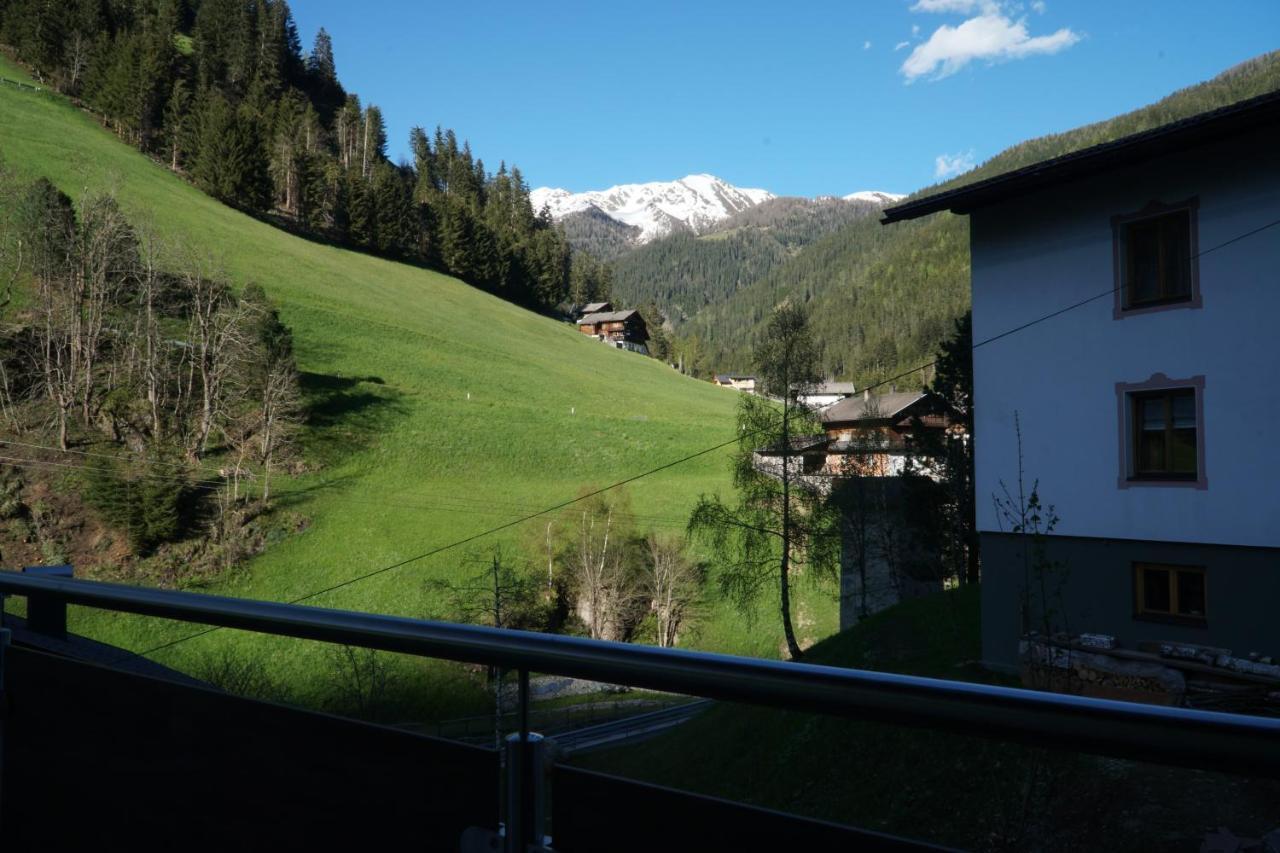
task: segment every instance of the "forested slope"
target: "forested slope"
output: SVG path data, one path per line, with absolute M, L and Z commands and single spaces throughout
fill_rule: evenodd
M 683 332 L 684 324 L 704 309 L 725 302 L 739 290 L 767 274 L 812 243 L 855 222 L 871 218 L 881 209 L 873 203 L 827 198 L 815 200 L 785 197 L 771 199 L 723 220 L 707 234 L 678 233 L 619 255 L 613 263 L 613 287 L 616 298 L 630 305 L 654 304 L 664 313 L 677 332 Z

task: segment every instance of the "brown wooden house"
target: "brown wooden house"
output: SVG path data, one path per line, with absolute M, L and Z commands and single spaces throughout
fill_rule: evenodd
M 886 476 L 902 472 L 916 430 L 944 432 L 953 429 L 952 412 L 945 401 L 930 392 L 914 391 L 873 395 L 868 392 L 839 401 L 825 410 L 821 417 L 824 430 L 829 440 L 827 466 L 831 474 L 849 473 L 864 476 Z
M 592 336 L 609 343 L 630 349 L 643 348 L 649 338 L 645 321 L 638 311 L 632 309 L 623 311 L 599 312 L 584 315 L 578 321 L 578 328 L 583 334 Z

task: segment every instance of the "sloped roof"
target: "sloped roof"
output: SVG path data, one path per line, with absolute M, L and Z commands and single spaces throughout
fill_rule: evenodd
M 611 307 L 611 303 L 606 301 L 604 302 L 599 302 L 589 303 L 583 306 L 581 310 L 584 315 L 605 311 Z
M 821 395 L 840 394 L 851 395 L 856 393 L 857 389 L 854 382 L 840 382 L 828 381 L 815 386 L 805 393 L 812 395 Z
M 1276 126 L 1280 119 L 1280 91 L 1276 91 L 1033 164 L 953 189 L 914 199 L 883 209 L 882 225 L 912 219 L 943 210 L 964 214 L 981 207 L 1031 193 L 1046 187 L 1075 180 L 1239 134 Z
M 585 315 L 579 319 L 578 324 L 594 324 L 608 322 L 621 322 L 633 316 L 639 316 L 637 310 L 632 309 L 628 310 L 609 312 L 598 312 Z
M 791 452 L 795 453 L 820 448 L 825 448 L 831 440 L 824 434 L 810 435 L 791 436 L 789 443 Z M 777 455 L 785 452 L 784 447 L 780 445 L 758 448 L 754 452 L 767 455 Z
M 822 417 L 824 423 L 863 420 L 892 419 L 907 408 L 927 395 L 921 391 L 913 392 L 894 392 L 872 396 L 868 399 L 862 395 L 849 397 L 834 404 L 823 412 Z

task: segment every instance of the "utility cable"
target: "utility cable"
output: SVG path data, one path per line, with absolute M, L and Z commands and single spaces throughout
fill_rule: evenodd
M 474 534 L 417 554 L 285 602 L 289 604 L 297 604 L 369 579 L 467 544 L 650 476 L 670 469 L 742 441 L 757 432 L 743 434 L 591 491 L 570 500 L 564 501 Z M 987 345 L 1038 324 L 1062 315 L 1120 290 L 1124 285 L 1118 285 L 1103 292 L 1067 306 L 973 344 L 971 351 Z M 1279 225 L 1279 218 L 1190 256 L 1188 260 L 1198 258 Z M 219 629 L 214 627 L 138 652 L 132 652 L 123 659 L 153 654 Z M 937 358 L 928 363 L 879 381 L 865 388 L 864 392 L 876 389 L 902 378 L 916 374 L 939 363 Z

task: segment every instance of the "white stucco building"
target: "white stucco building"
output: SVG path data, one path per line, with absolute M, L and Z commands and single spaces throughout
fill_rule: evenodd
M 948 210 L 970 216 L 974 342 L 1035 323 L 974 350 L 976 497 L 982 551 L 984 657 L 993 664 L 1012 665 L 1022 630 L 1038 628 L 1036 612 L 1027 613 L 1027 542 L 1013 534 L 992 497 L 1017 492 L 1019 424 L 1024 479 L 1059 516 L 1044 554 L 1061 593 L 1049 592 L 1058 630 L 1112 633 L 1127 647 L 1143 640 L 1177 640 L 1280 655 L 1280 240 L 1280 93 L 1274 93 L 886 210 L 885 223 Z

